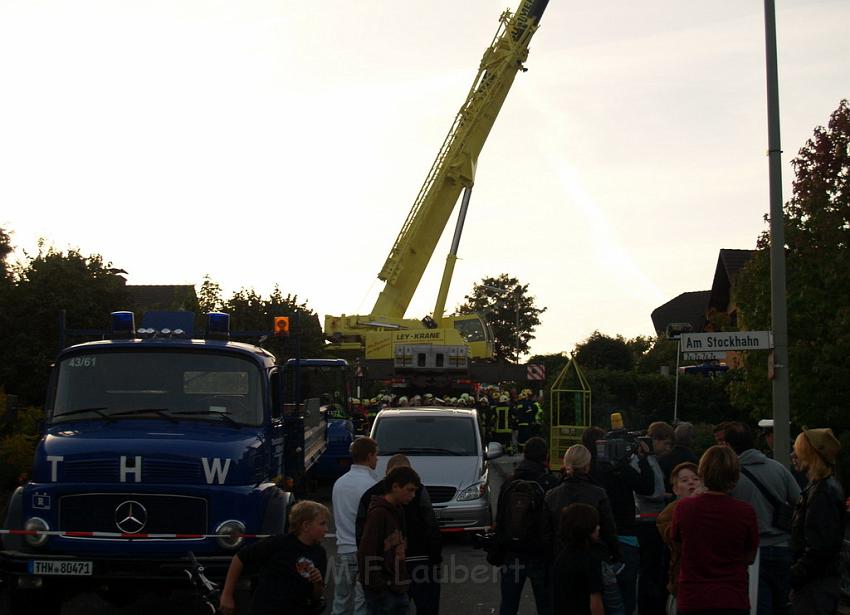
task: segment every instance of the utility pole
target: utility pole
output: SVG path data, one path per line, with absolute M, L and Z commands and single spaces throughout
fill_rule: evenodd
M 774 425 L 774 452 L 776 460 L 788 467 L 790 463 L 790 410 L 786 290 L 786 277 L 784 241 L 784 218 L 782 205 L 780 128 L 778 92 L 777 49 L 774 0 L 765 0 L 766 80 L 767 84 L 768 135 L 770 215 L 771 312 L 774 349 L 769 359 L 772 363 L 772 394 Z

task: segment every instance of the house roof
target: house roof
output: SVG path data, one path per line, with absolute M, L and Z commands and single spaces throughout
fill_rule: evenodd
M 132 308 L 140 310 L 164 310 L 195 309 L 197 302 L 197 298 L 194 285 L 127 285 L 126 288 Z
M 683 293 L 654 310 L 651 314 L 652 321 L 657 334 L 660 335 L 666 332 L 667 325 L 674 323 L 691 323 L 694 332 L 702 332 L 705 322 L 705 314 L 711 292 L 707 290 L 693 291 Z
M 708 303 L 708 307 L 724 312 L 728 310 L 731 299 L 731 290 L 737 273 L 752 257 L 756 252 L 755 250 L 721 249 L 719 254 L 710 296 Z

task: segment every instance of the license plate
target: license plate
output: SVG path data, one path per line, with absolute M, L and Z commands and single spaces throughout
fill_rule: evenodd
M 93 569 L 93 563 L 90 561 L 71 561 L 49 560 L 31 560 L 28 564 L 28 569 L 31 574 L 40 575 L 79 576 L 88 576 L 92 575 Z

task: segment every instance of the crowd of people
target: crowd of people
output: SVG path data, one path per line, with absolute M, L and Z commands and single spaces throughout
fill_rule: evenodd
M 807 479 L 802 491 L 793 472 L 755 447 L 754 430 L 742 422 L 725 422 L 715 434 L 718 442 L 697 458 L 688 445 L 693 427 L 656 422 L 647 429 L 648 441 L 636 440 L 626 455 L 619 458 L 605 453 L 611 434 L 593 426 L 583 433 L 583 443 L 571 446 L 563 457 L 560 481 L 554 488 L 546 471 L 517 473 L 503 488 L 502 496 L 513 499 L 511 481 L 537 481 L 542 495 L 539 534 L 542 547 L 526 552 L 504 537 L 508 550 L 499 557 L 503 564 L 501 615 L 514 615 L 525 578 L 530 578 L 538 613 L 671 615 L 818 614 L 836 613 L 839 601 L 839 560 L 845 532 L 846 504 L 834 471 L 840 445 L 830 428 L 804 429 L 794 442 L 795 470 Z M 499 503 L 496 524 L 497 535 L 509 532 L 512 505 Z M 526 447 L 526 463 L 536 463 L 543 458 L 529 459 L 536 449 L 530 440 Z M 519 566 L 528 572 L 525 576 L 515 573 Z
M 499 568 L 500 615 L 516 615 L 526 580 L 530 582 L 539 614 L 660 615 L 835 614 L 839 599 L 839 558 L 845 531 L 846 504 L 834 471 L 840 445 L 830 428 L 804 429 L 793 443 L 795 468 L 807 480 L 802 490 L 793 472 L 756 447 L 754 430 L 742 422 L 725 422 L 714 432 L 717 442 L 697 458 L 691 447 L 692 425 L 656 422 L 647 427 L 647 438 L 634 438 L 624 450 L 611 444 L 612 434 L 597 427 L 586 428 L 581 443 L 571 446 L 560 461 L 560 472 L 550 472 L 547 441 L 534 435 L 525 442 L 522 460 L 503 484 L 496 507 L 495 531 L 488 545 L 488 561 Z M 377 442 L 365 436 L 352 443 L 352 468 L 333 485 L 332 505 L 336 536 L 332 615 L 407 614 L 413 602 L 419 615 L 436 614 L 440 609 L 439 566 L 442 560 L 439 529 L 430 499 L 409 459 L 400 453 L 389 460 L 383 480 L 376 477 Z M 328 564 L 322 543 L 331 514 L 323 505 L 305 500 L 291 509 L 289 533 L 246 546 L 234 557 L 222 592 L 221 609 L 225 615 L 234 612 L 233 592 L 244 569 L 260 572 L 254 598 L 254 613 L 321 613 Z

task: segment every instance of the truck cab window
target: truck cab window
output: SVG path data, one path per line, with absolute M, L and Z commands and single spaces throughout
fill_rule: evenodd
M 205 353 L 153 351 L 137 353 L 105 351 L 68 357 L 60 363 L 53 396 L 55 400 L 51 417 L 51 423 L 72 420 L 134 418 L 166 418 L 186 420 L 219 420 L 248 425 L 260 425 L 262 421 L 262 372 L 254 363 L 232 355 Z

